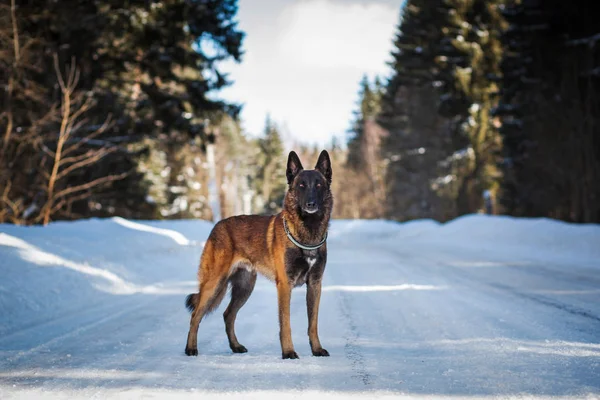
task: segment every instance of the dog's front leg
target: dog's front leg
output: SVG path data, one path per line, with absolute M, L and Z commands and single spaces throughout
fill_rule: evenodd
M 286 276 L 282 279 L 278 279 L 277 284 L 280 332 L 280 340 L 282 351 L 282 359 L 297 359 L 299 358 L 297 354 L 294 350 L 291 334 L 290 314 L 291 288 Z
M 321 292 L 321 278 L 316 279 L 309 279 L 307 283 L 307 293 L 306 297 L 308 320 L 308 331 L 309 341 L 313 356 L 329 356 L 328 351 L 322 348 L 318 335 L 318 315 Z

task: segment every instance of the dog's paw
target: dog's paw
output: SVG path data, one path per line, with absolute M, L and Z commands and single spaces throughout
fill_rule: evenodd
M 290 352 L 285 352 L 282 354 L 282 358 L 285 359 L 299 359 L 299 358 L 298 354 L 294 351 L 288 351 Z
M 313 356 L 324 357 L 329 357 L 330 355 L 328 351 L 322 348 L 315 350 L 312 351 Z
M 233 353 L 244 353 L 248 352 L 247 348 L 241 344 L 237 346 L 231 346 L 231 351 L 232 349 Z
M 186 347 L 185 352 L 186 355 L 189 356 L 197 356 L 198 354 L 198 352 L 197 348 L 190 348 Z

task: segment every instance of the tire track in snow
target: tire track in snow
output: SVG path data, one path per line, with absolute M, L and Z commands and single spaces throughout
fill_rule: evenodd
M 32 332 L 43 330 L 46 332 L 58 326 L 69 326 L 82 316 L 108 311 L 115 309 L 127 304 L 127 301 L 121 300 L 108 304 L 100 302 L 88 306 L 84 306 L 73 309 L 61 315 L 48 317 L 31 321 L 21 326 L 8 331 L 0 338 L 0 344 L 5 345 L 12 342 L 21 335 L 28 335 Z
M 528 293 L 521 288 L 511 286 L 501 283 L 487 280 L 483 277 L 474 275 L 461 268 L 456 268 L 452 267 L 452 275 L 446 274 L 446 278 L 451 277 L 457 281 L 479 289 L 484 285 L 499 292 L 507 294 L 513 297 L 528 300 L 537 304 L 561 311 L 576 317 L 581 317 L 592 321 L 596 323 L 600 322 L 600 317 L 589 310 L 567 302 L 541 295 Z M 526 269 L 517 269 L 509 265 L 505 265 L 506 268 L 518 273 L 527 274 L 537 277 L 546 277 L 552 274 L 558 278 L 571 283 L 585 280 L 584 277 L 568 272 L 553 270 L 536 265 L 534 269 L 530 268 Z M 445 269 L 452 266 L 427 255 L 423 253 L 421 261 L 422 265 L 435 266 Z M 379 251 L 386 251 L 392 254 L 403 255 L 394 249 L 386 249 L 380 246 Z M 585 281 L 592 284 L 597 281 L 594 277 L 586 277 Z M 545 271 L 549 275 L 544 275 Z
M 589 319 L 597 323 L 600 322 L 600 318 L 591 312 L 572 305 L 567 304 L 563 302 L 556 301 L 547 297 L 530 294 L 523 292 L 509 286 L 497 283 L 486 283 L 491 287 L 505 291 L 519 297 L 533 301 L 540 304 L 555 308 L 556 309 L 577 316 Z
M 103 318 L 99 318 L 92 322 L 83 324 L 83 325 L 76 328 L 70 332 L 56 336 L 38 345 L 27 350 L 18 352 L 16 355 L 7 358 L 4 366 L 7 367 L 7 364 L 15 364 L 17 361 L 26 356 L 39 351 L 49 346 L 69 338 L 76 336 L 93 328 L 109 321 L 120 317 L 146 306 L 150 303 L 157 300 L 156 298 L 152 298 L 145 301 L 136 303 L 134 306 L 126 308 L 121 308 L 121 311 L 109 314 Z
M 501 283 L 485 280 L 472 275 L 465 271 L 454 267 L 453 272 L 455 278 L 472 285 L 473 283 L 477 286 L 484 285 L 490 288 L 517 298 L 528 300 L 537 304 L 569 314 L 576 317 L 580 317 L 588 319 L 596 323 L 600 322 L 600 317 L 590 311 L 577 306 L 541 295 L 531 294 L 518 287 L 509 286 Z M 434 263 L 442 267 L 447 267 L 446 264 L 430 259 L 431 263 Z M 535 271 L 524 270 L 523 273 L 538 275 Z
M 354 321 L 351 308 L 349 302 L 348 294 L 341 292 L 338 297 L 340 311 L 343 318 L 347 324 L 347 333 L 345 338 L 346 342 L 344 348 L 346 358 L 351 362 L 352 368 L 355 374 L 352 378 L 357 379 L 367 386 L 373 384 L 373 376 L 367 372 L 365 361 L 365 358 L 357 344 L 360 337 L 357 325 Z

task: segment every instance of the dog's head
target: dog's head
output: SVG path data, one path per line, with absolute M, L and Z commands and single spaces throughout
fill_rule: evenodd
M 332 173 L 331 162 L 327 151 L 323 150 L 320 154 L 314 170 L 304 170 L 298 155 L 293 151 L 291 151 L 288 158 L 286 174 L 289 187 L 288 194 L 301 216 L 322 216 L 326 213 L 331 211 L 332 203 L 332 198 L 330 186 L 332 179 Z

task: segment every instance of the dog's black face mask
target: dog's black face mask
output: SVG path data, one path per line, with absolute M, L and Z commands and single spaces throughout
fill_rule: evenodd
M 304 214 L 317 214 L 323 207 L 324 196 L 327 184 L 320 173 L 316 171 L 302 171 L 298 176 L 294 183 L 294 189 L 299 207 Z
M 323 151 L 320 156 L 314 170 L 310 170 L 304 171 L 301 163 L 295 152 L 291 152 L 288 159 L 288 164 L 286 173 L 290 187 L 293 191 L 297 205 L 303 215 L 321 215 L 325 210 L 325 202 L 329 200 L 330 196 L 330 187 L 332 172 L 329 156 L 327 152 Z

